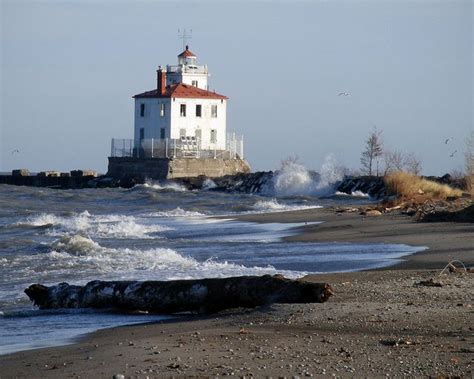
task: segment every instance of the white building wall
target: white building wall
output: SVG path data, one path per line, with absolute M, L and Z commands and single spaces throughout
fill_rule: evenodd
M 210 149 L 225 150 L 226 146 L 226 100 L 214 99 L 202 99 L 180 98 L 174 98 L 171 102 L 171 138 L 178 139 L 180 138 L 181 129 L 185 129 L 187 136 L 196 136 L 196 130 L 201 130 L 201 149 Z M 202 104 L 202 117 L 196 117 L 196 104 Z M 186 117 L 182 117 L 180 113 L 180 104 L 186 104 Z M 216 130 L 217 134 L 216 143 L 211 143 L 211 130 Z M 217 118 L 212 117 L 211 110 L 211 105 L 217 105 Z
M 171 112 L 171 99 L 167 98 L 135 98 L 135 118 L 134 136 L 135 144 L 138 145 L 140 138 L 140 129 L 144 127 L 144 139 L 150 139 L 152 138 L 159 139 L 161 134 L 161 128 L 165 128 L 165 138 L 170 138 Z M 165 104 L 165 115 L 161 117 L 161 104 Z M 145 104 L 145 112 L 143 118 L 141 115 L 141 104 Z

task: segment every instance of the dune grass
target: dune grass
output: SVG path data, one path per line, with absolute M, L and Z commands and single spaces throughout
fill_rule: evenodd
M 471 194 L 471 197 L 474 197 L 474 174 L 473 174 L 466 177 L 467 185 L 467 192 Z
M 406 172 L 396 172 L 386 176 L 384 180 L 389 191 L 390 192 L 398 196 L 399 199 L 404 200 L 415 200 L 418 202 L 422 202 L 426 200 L 444 200 L 450 197 L 461 197 L 463 192 L 459 189 L 453 188 L 448 185 L 428 180 Z

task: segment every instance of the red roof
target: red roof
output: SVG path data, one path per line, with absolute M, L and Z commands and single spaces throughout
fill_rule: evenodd
M 211 91 L 204 90 L 188 84 L 179 83 L 169 86 L 167 86 L 164 94 L 159 93 L 157 89 L 149 91 L 133 96 L 133 98 L 196 98 L 219 99 L 228 99 L 228 97 Z
M 196 57 L 196 55 L 190 51 L 188 45 L 186 45 L 186 49 L 181 53 L 177 56 L 180 57 Z

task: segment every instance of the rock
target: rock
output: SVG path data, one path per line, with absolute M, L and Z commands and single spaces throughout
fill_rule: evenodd
M 97 177 L 97 172 L 92 170 L 72 170 L 70 173 L 71 177 L 77 177 L 88 176 Z
M 42 177 L 60 177 L 60 172 L 56 171 L 42 171 L 37 174 L 37 176 Z
M 437 287 L 443 287 L 443 284 L 439 282 L 435 282 L 432 278 L 430 279 L 425 281 L 421 281 L 417 283 L 415 283 L 415 286 L 420 286 Z
M 383 213 L 378 210 L 369 210 L 364 213 L 368 216 L 381 216 L 382 214 Z
M 15 169 L 13 170 L 12 171 L 12 176 L 29 176 L 30 174 L 29 170 L 27 169 Z
M 385 184 L 383 177 L 373 176 L 362 176 L 356 177 L 350 176 L 346 176 L 342 181 L 337 184 L 336 190 L 350 195 L 355 192 L 358 191 L 368 194 L 371 198 L 381 198 L 387 196 L 387 192 Z

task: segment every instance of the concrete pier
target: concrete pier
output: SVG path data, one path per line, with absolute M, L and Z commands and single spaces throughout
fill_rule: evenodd
M 107 176 L 119 179 L 126 177 L 131 177 L 153 179 L 158 180 L 188 178 L 203 176 L 214 178 L 242 173 L 250 173 L 250 166 L 246 161 L 241 159 L 201 158 L 197 159 L 189 158 L 145 158 L 123 157 L 109 157 L 109 162 Z

